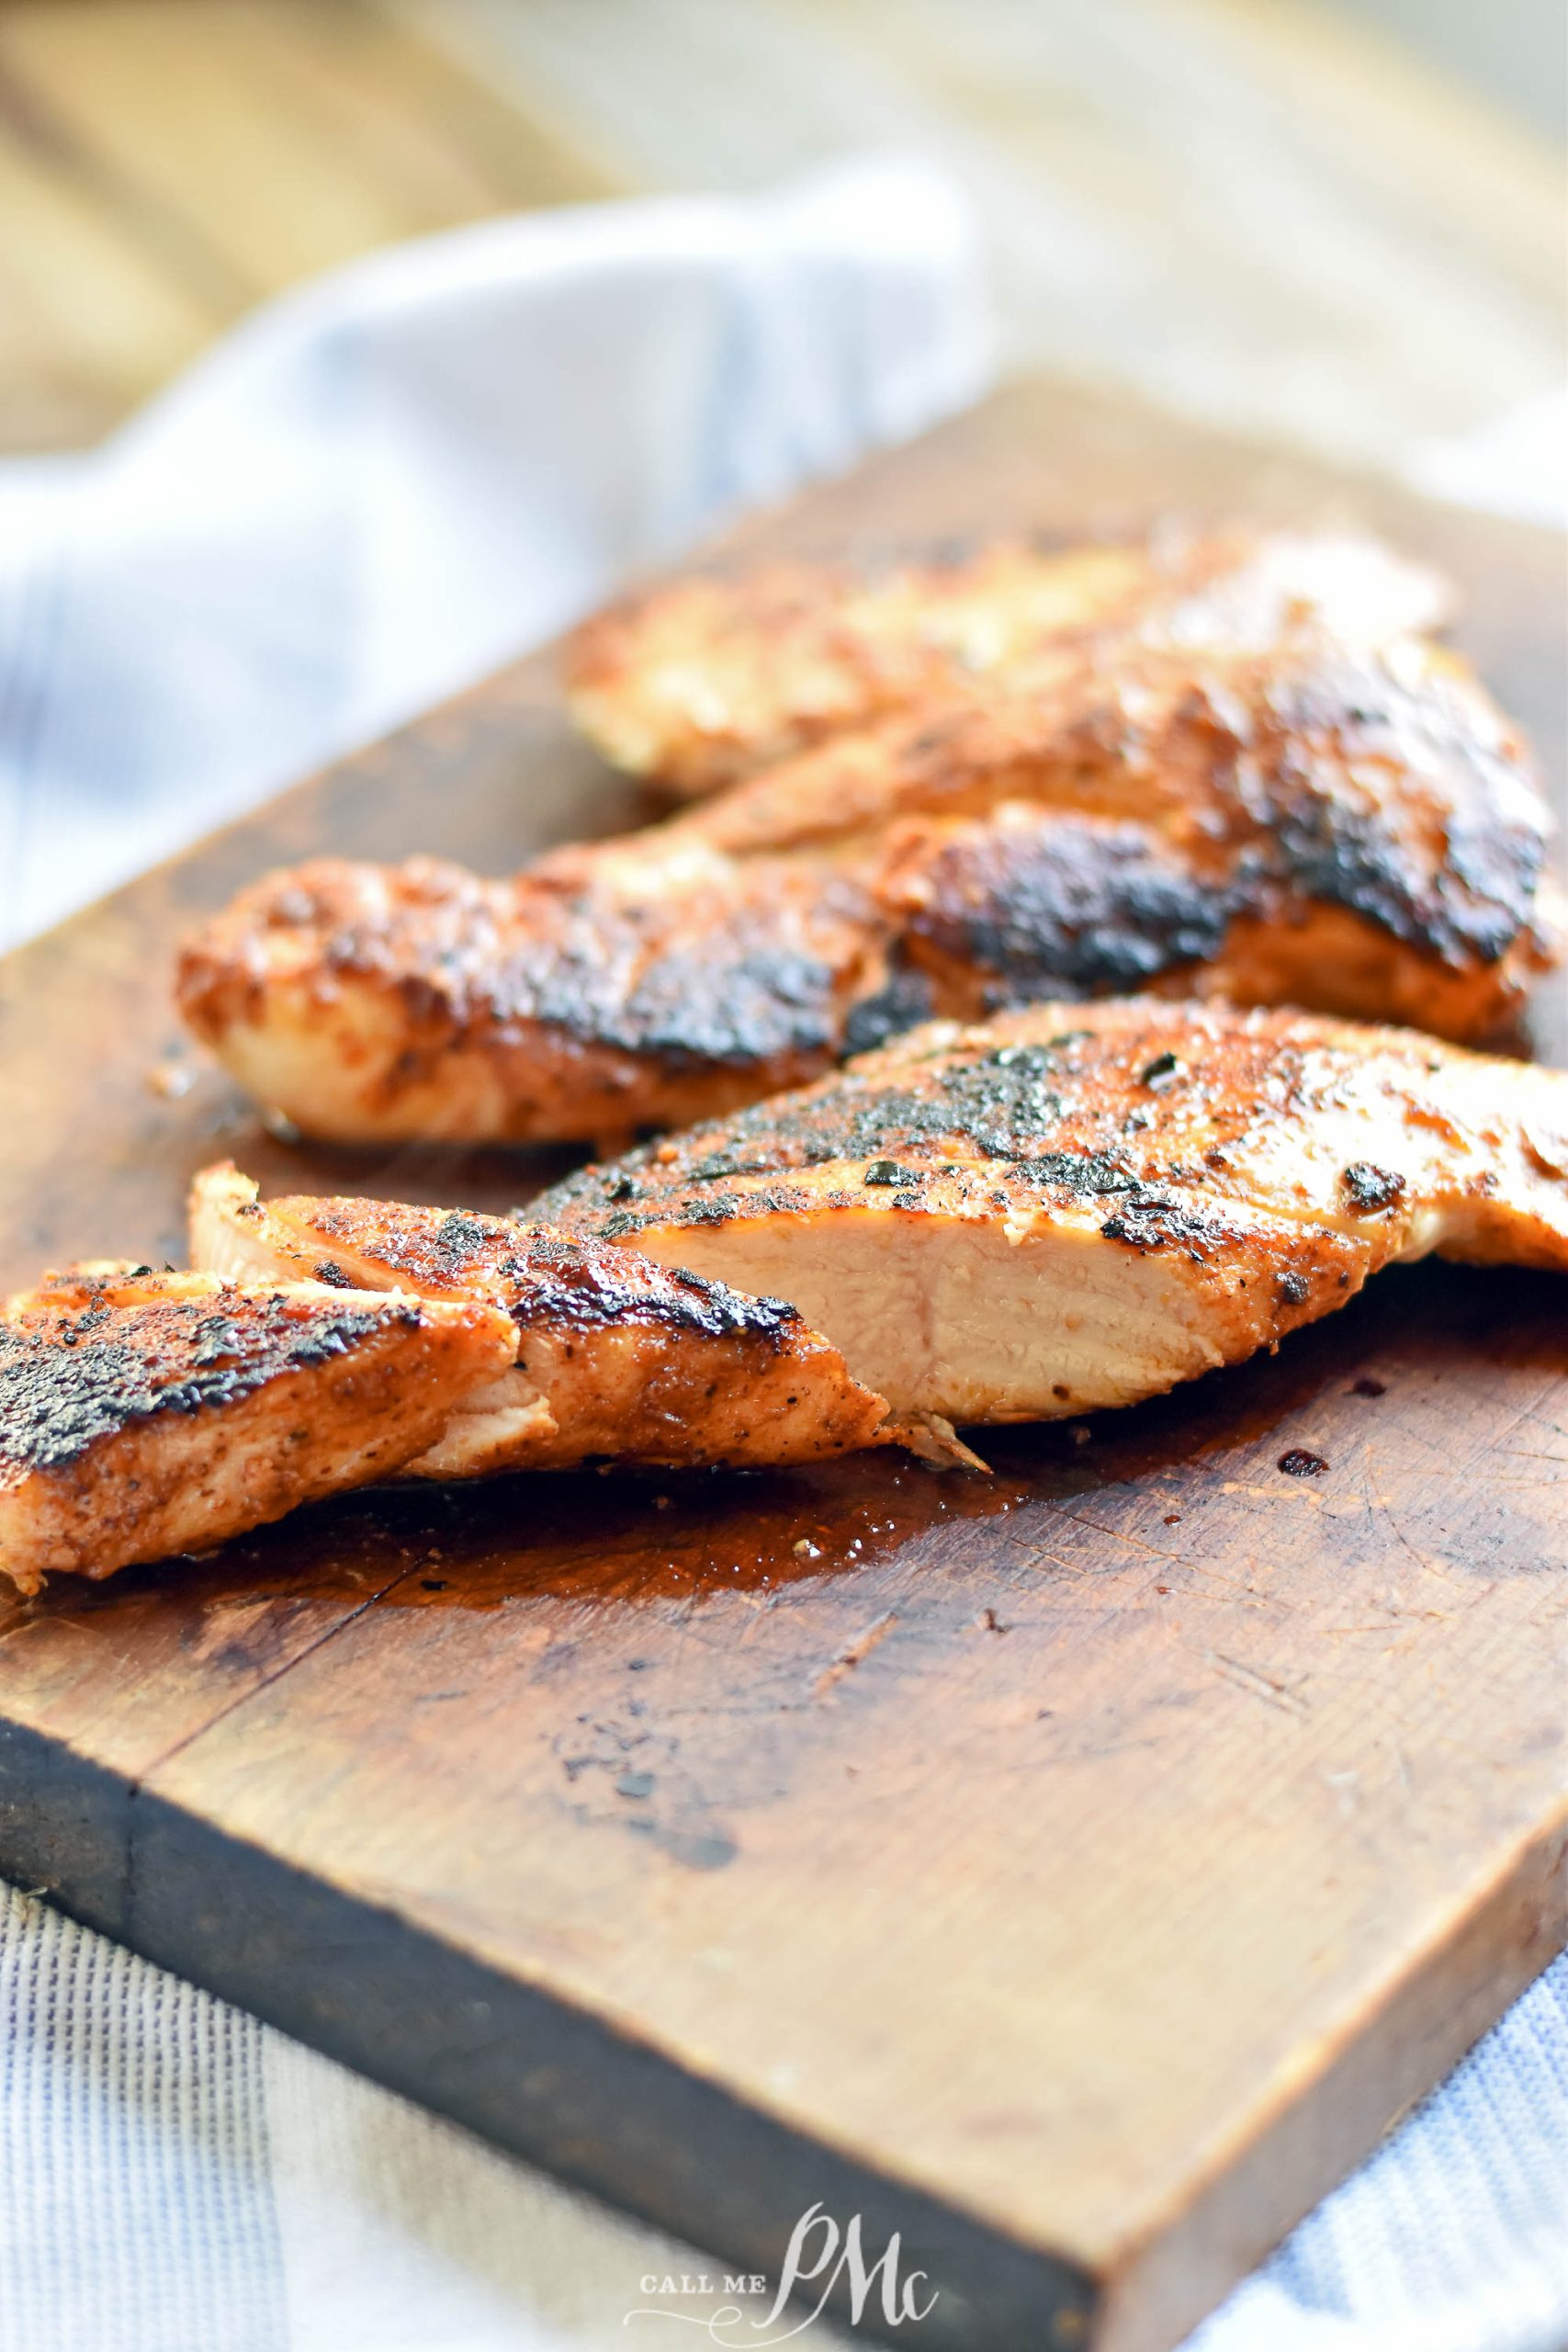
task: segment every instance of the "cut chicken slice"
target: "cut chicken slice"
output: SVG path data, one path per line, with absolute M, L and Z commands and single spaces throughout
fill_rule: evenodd
M 293 1196 L 260 1204 L 255 1184 L 227 1165 L 198 1175 L 191 1197 L 191 1257 L 198 1267 L 248 1282 L 302 1274 L 369 1291 L 396 1287 L 431 1300 L 462 1298 L 488 1303 L 509 1315 L 517 1333 L 517 1365 L 468 1402 L 412 1475 L 448 1478 L 511 1470 L 569 1467 L 594 1458 L 661 1465 L 798 1464 L 884 1441 L 886 1404 L 851 1378 L 838 1351 L 807 1328 L 795 1307 L 660 1266 L 623 1250 L 474 1214 L 373 1201 Z
M 1433 574 L 1356 537 L 1232 533 L 1199 539 L 1168 531 L 1149 544 L 1054 548 L 1007 541 L 949 560 L 893 565 L 867 571 L 793 562 L 701 574 L 659 584 L 583 625 L 567 650 L 568 689 L 574 718 L 611 760 L 682 795 L 695 795 L 979 675 L 997 676 L 1052 646 L 1136 631 L 1187 645 L 1271 639 L 1287 619 L 1319 613 L 1348 641 L 1377 641 L 1438 624 L 1446 616 L 1449 594 Z
M 566 1230 L 789 1297 L 898 1414 L 934 1413 L 958 1423 L 1050 1418 L 1135 1400 L 1254 1351 L 1342 1304 L 1383 1263 L 1427 1253 L 1568 1271 L 1568 1076 L 1466 1053 L 1413 1035 L 1309 1017 L 1135 1000 L 1042 1006 L 973 1028 L 931 1024 L 824 1082 L 572 1176 L 534 1206 Z
M 470 1395 L 494 1382 L 517 1351 L 512 1320 L 484 1301 L 423 1302 L 303 1281 L 242 1288 L 212 1277 L 107 1264 L 72 1270 L 8 1302 L 0 1324 L 0 1567 L 28 1594 L 56 1569 L 101 1577 L 125 1566 L 213 1545 L 323 1496 L 383 1478 L 431 1445 Z

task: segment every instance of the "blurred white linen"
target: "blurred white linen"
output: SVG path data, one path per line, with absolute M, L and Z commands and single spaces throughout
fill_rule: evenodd
M 1568 384 L 1555 386 L 1468 434 L 1418 442 L 1408 454 L 1402 470 L 1412 484 L 1427 494 L 1559 531 L 1568 527 Z
M 275 304 L 96 455 L 0 469 L 0 928 L 28 932 L 297 774 L 459 685 L 593 604 L 627 569 L 671 556 L 724 516 L 917 430 L 983 390 L 990 363 L 980 267 L 964 210 L 942 182 L 916 170 L 871 163 L 750 201 L 661 201 L 506 221 L 378 257 Z M 715 2300 L 659 2296 L 675 2316 L 625 2325 L 656 2280 L 705 2263 L 19 1895 L 0 1889 L 0 2352 L 592 2352 L 692 2344 Z M 1538 1984 L 1446 2086 L 1200 2332 L 1201 2352 L 1554 2352 L 1568 2341 L 1568 1963 Z
M 267 306 L 97 452 L 0 464 L 0 942 L 36 931 L 335 752 L 369 739 L 562 627 L 637 568 L 675 556 L 729 514 L 847 467 L 871 447 L 909 436 L 987 388 L 991 339 L 968 211 L 942 180 L 917 167 L 871 160 L 749 199 L 670 198 L 501 220 L 370 257 Z

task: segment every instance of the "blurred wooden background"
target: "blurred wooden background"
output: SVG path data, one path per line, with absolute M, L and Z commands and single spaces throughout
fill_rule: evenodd
M 62 448 L 96 439 L 259 300 L 367 248 L 499 212 L 655 189 L 749 187 L 846 149 L 895 146 L 944 160 L 972 188 L 992 232 L 1010 358 L 1128 383 L 1184 411 L 1377 463 L 1428 435 L 1463 431 L 1560 379 L 1565 334 L 1562 156 L 1551 142 L 1371 24 L 1311 0 L 0 0 L 0 450 Z

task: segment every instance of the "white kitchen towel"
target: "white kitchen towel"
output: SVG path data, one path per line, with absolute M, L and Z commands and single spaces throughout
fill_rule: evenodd
M 989 364 L 977 261 L 962 209 L 925 174 L 870 164 L 750 202 L 668 201 L 503 222 L 375 259 L 273 306 L 98 455 L 0 468 L 0 927 L 27 931 L 319 760 L 394 721 L 592 605 L 626 569 L 671 556 L 719 518 L 926 424 L 982 389 Z M 702 2261 L 21 1898 L 0 1894 L 0 2352 L 668 2352 L 716 2300 L 664 2289 Z M 1449 2083 L 1200 2333 L 1201 2352 L 1559 2352 L 1568 2341 L 1568 1966 L 1540 1983 Z
M 991 367 L 987 303 L 967 211 L 944 183 L 922 170 L 874 161 L 818 174 L 779 193 L 743 200 L 668 199 L 502 220 L 374 256 L 270 304 L 96 453 L 0 465 L 0 942 L 36 930 L 332 754 L 374 736 L 581 615 L 630 570 L 672 557 L 728 515 L 846 467 L 873 446 L 907 437 L 980 394 Z

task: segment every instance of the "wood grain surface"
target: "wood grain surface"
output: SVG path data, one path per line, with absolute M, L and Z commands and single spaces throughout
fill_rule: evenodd
M 479 1491 L 346 1498 L 216 1555 L 0 1610 L 0 1863 L 83 1917 L 369 2072 L 736 2261 L 774 2272 L 795 2219 L 816 2199 L 929 2272 L 939 2301 L 899 2341 L 964 2352 L 1041 2345 L 1164 2352 L 1454 2060 L 1563 1939 L 1564 1566 L 1568 1566 L 1568 1295 L 1551 1279 L 1426 1267 L 1387 1274 L 1348 1309 L 1265 1358 L 1134 1411 L 993 1439 L 994 1483 L 942 1479 L 890 1455 L 777 1476 L 510 1480 Z M 221 1152 L 272 1183 L 505 1205 L 558 1170 L 558 1155 L 323 1153 L 278 1137 L 177 1042 L 166 995 L 174 933 L 269 862 L 319 849 L 389 854 L 433 846 L 500 872 L 535 843 L 625 820 L 637 802 L 565 732 L 548 657 L 536 658 L 14 956 L 0 972 L 0 1281 L 82 1251 L 176 1255 L 187 1174 Z M 742 535 L 758 545 L 840 550 L 979 527 L 1123 528 L 1162 512 L 1368 522 L 1453 571 L 1467 597 L 1460 638 L 1562 775 L 1562 550 L 1543 536 L 1406 498 L 1083 394 L 1025 386 Z M 1540 1007 L 1544 1049 L 1568 1046 L 1561 989 Z M 1278 1472 L 1292 1445 L 1327 1458 L 1313 1481 Z

